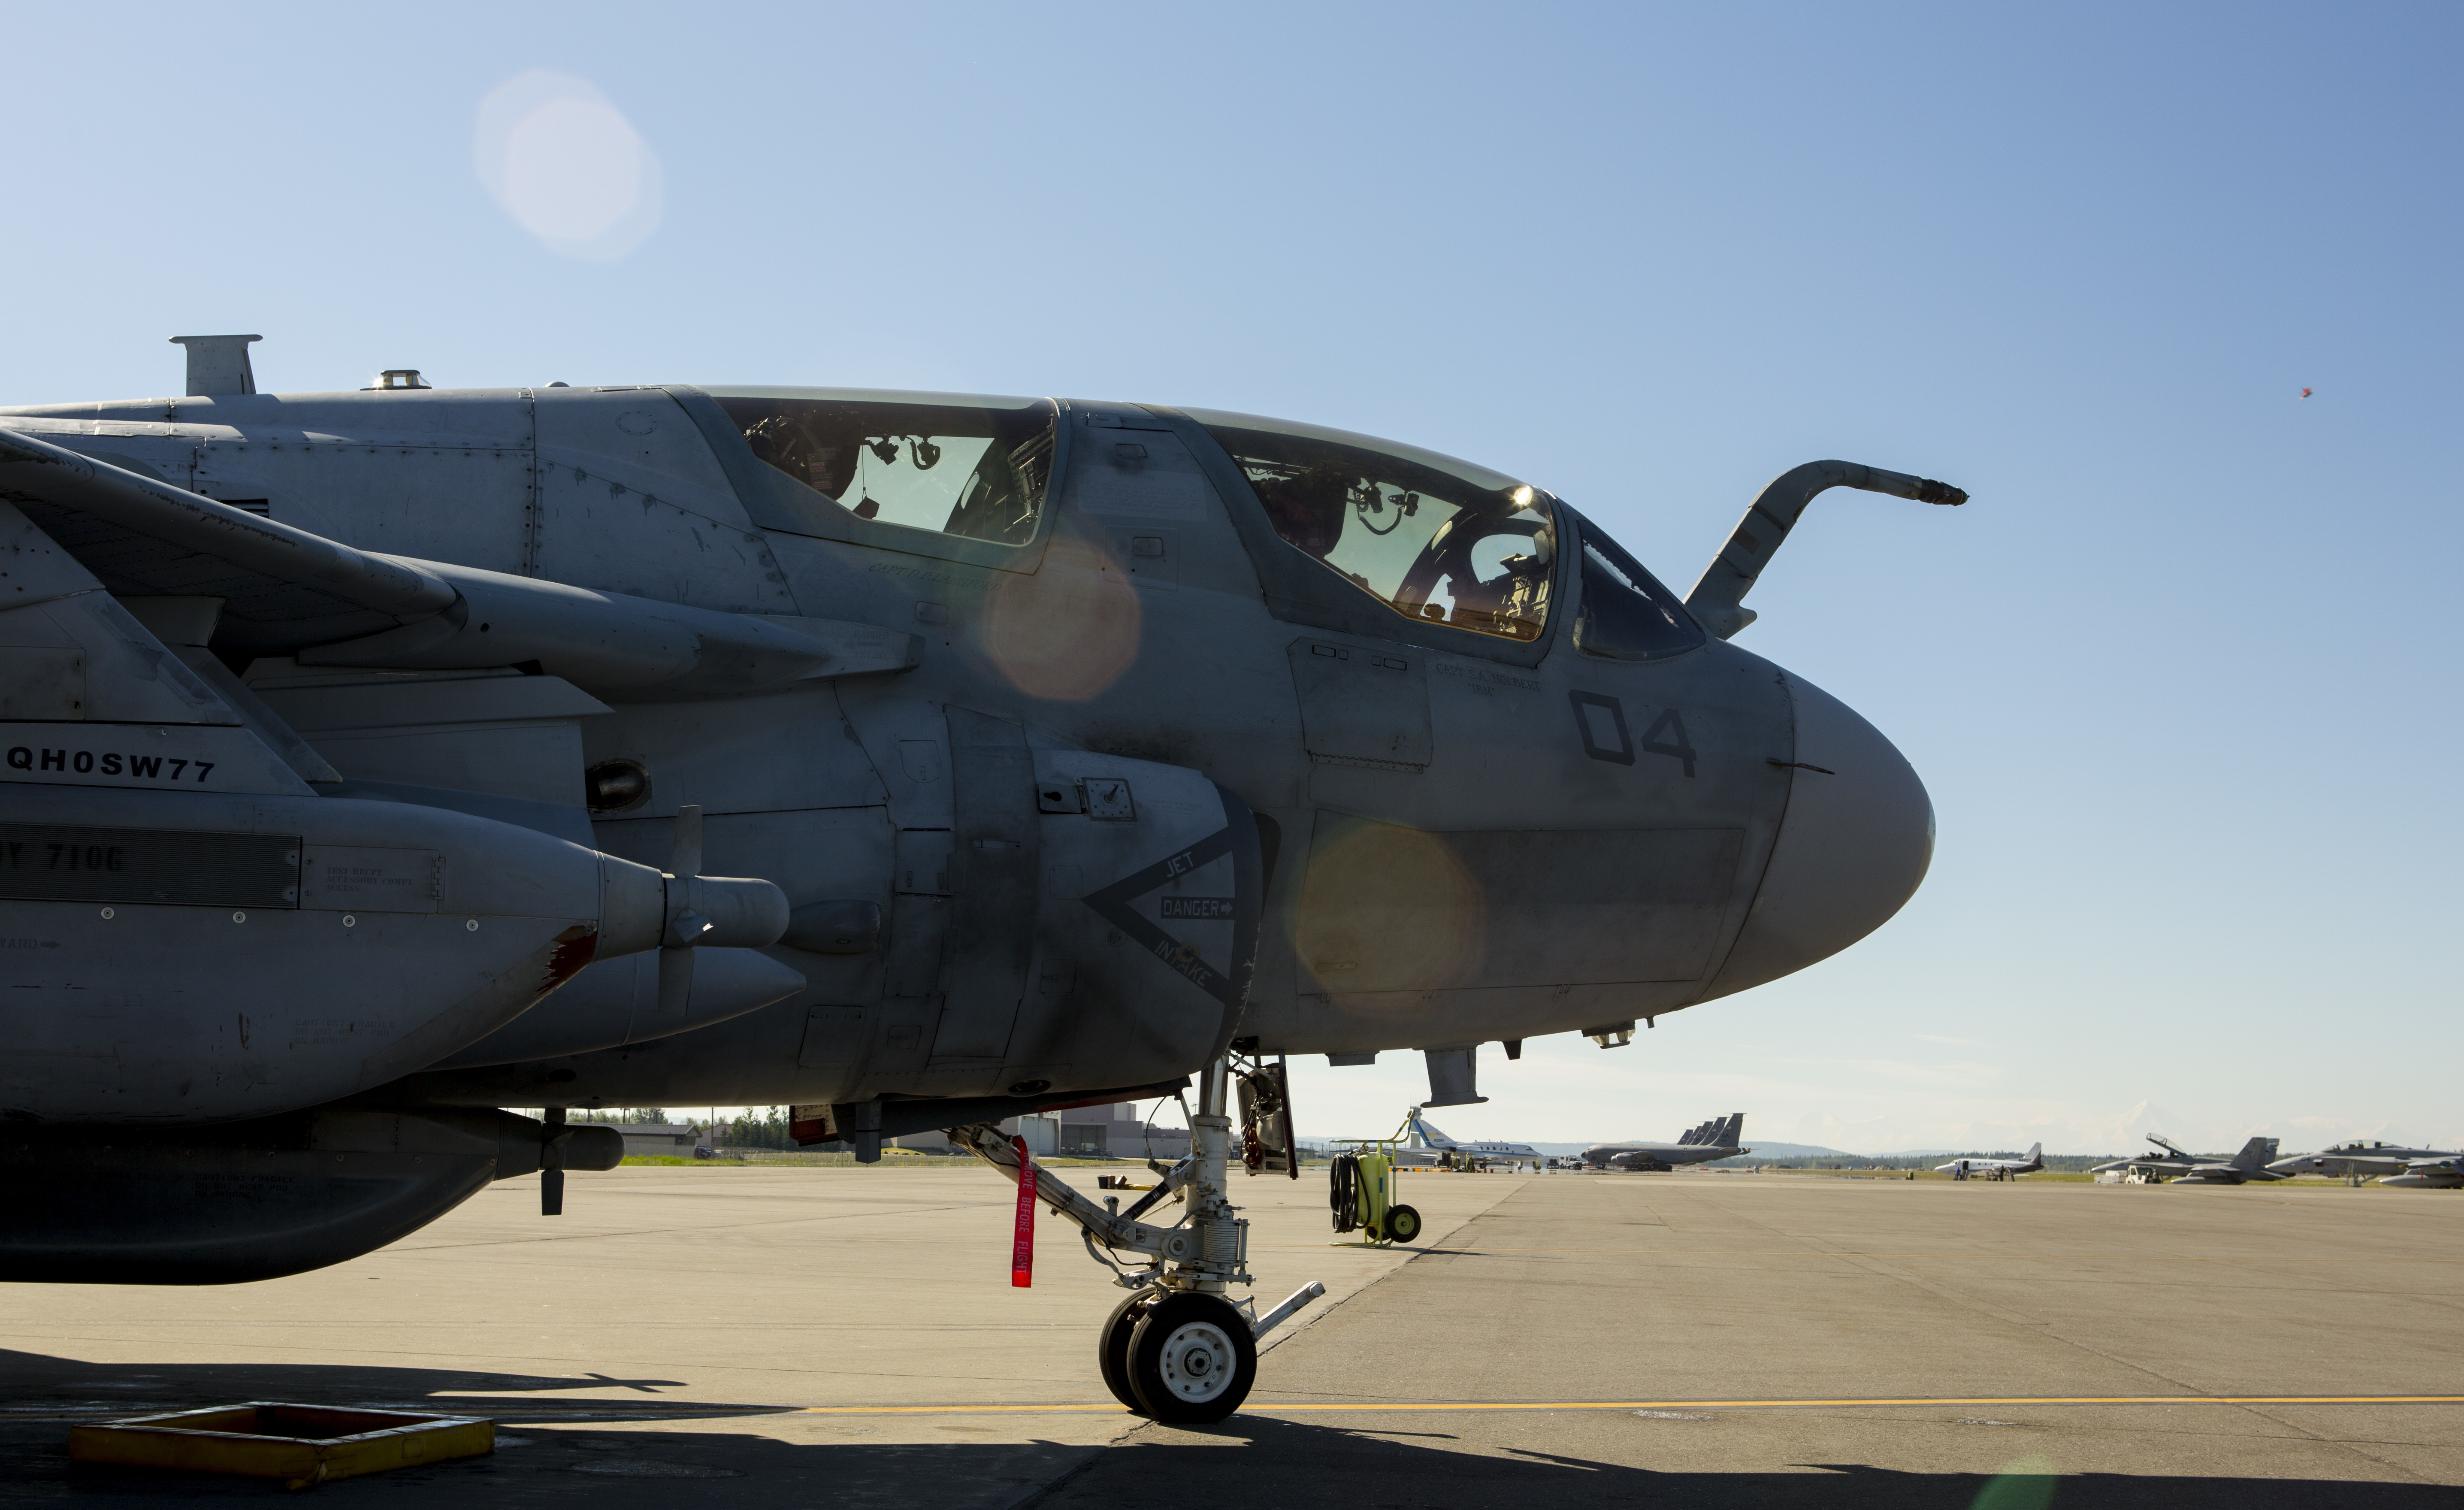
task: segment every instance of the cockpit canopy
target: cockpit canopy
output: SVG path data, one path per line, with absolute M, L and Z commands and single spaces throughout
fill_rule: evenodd
M 1536 640 L 1546 626 L 1556 535 L 1550 498 L 1531 486 L 1448 458 L 1309 427 L 1241 416 L 1208 416 L 1200 421 L 1243 471 L 1280 538 L 1405 616 L 1515 640 Z
M 713 397 L 759 459 L 860 519 L 1001 544 L 1024 544 L 1033 539 L 1049 479 L 1057 408 L 1050 400 L 1022 401 L 1015 407 L 846 398 L 718 395 Z
M 1243 473 L 1280 539 L 1403 616 L 1522 642 L 1539 638 L 1548 622 L 1554 558 L 1569 526 L 1581 543 L 1581 595 L 1573 625 L 1573 642 L 1584 654 L 1622 660 L 1657 660 L 1700 647 L 1707 638 L 1678 598 L 1603 531 L 1542 490 L 1470 463 L 1386 441 L 1255 416 L 1193 412 Z
M 1561 544 L 1579 541 L 1581 585 L 1572 639 L 1581 653 L 1619 660 L 1657 660 L 1700 647 L 1706 639 L 1678 598 L 1602 531 L 1543 490 L 1475 464 L 1406 445 L 1299 423 L 1227 412 L 1190 411 L 1244 477 L 1275 533 L 1284 544 L 1402 617 L 1513 642 L 1537 642 L 1547 629 Z M 1008 547 L 1032 543 L 1048 500 L 1059 407 L 1051 401 L 970 396 L 739 389 L 710 394 L 758 459 L 800 485 L 787 506 Z
M 1615 659 L 1654 661 L 1692 650 L 1705 644 L 1706 636 L 1680 600 L 1588 518 L 1578 522 L 1582 545 L 1582 581 L 1579 608 L 1574 619 L 1573 637 L 1576 647 L 1586 654 Z

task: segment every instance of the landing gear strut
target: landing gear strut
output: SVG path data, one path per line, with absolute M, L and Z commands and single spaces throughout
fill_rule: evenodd
M 1099 1362 L 1106 1386 L 1126 1407 L 1159 1421 L 1197 1424 L 1221 1420 L 1243 1403 L 1256 1380 L 1257 1339 L 1326 1292 L 1313 1280 L 1264 1317 L 1253 1317 L 1254 1302 L 1227 1299 L 1229 1285 L 1255 1283 L 1245 1267 L 1247 1226 L 1228 1198 L 1227 1173 L 1233 1154 L 1233 1129 L 1227 1111 L 1231 1061 L 1219 1056 L 1202 1072 L 1191 1155 L 1160 1172 L 1157 1186 L 1124 1212 L 1116 1195 L 1099 1207 L 1046 1170 L 1035 1169 L 1037 1199 L 1080 1228 L 1089 1255 L 1116 1269 L 1116 1283 L 1133 1292 L 1107 1318 L 1098 1339 Z M 1017 1182 L 1019 1157 L 1010 1141 L 988 1122 L 948 1130 L 951 1140 Z M 1177 1192 L 1183 1192 L 1187 1212 L 1176 1226 L 1156 1227 L 1137 1219 Z M 1146 1267 L 1127 1272 L 1096 1251 L 1143 1256 Z

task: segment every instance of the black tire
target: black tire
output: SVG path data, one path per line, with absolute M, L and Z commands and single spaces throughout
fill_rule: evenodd
M 1386 1221 L 1387 1235 L 1395 1242 L 1408 1244 L 1416 1242 L 1422 1232 L 1421 1218 L 1417 1210 L 1407 1205 L 1397 1205 L 1389 1209 Z
M 1155 1291 L 1147 1288 L 1131 1296 L 1118 1304 L 1104 1323 L 1098 1337 L 1099 1367 L 1104 1383 L 1116 1399 L 1133 1413 L 1148 1413 L 1130 1383 L 1129 1361 L 1133 1337 L 1148 1304 L 1155 1299 Z
M 1146 1414 L 1165 1424 L 1204 1424 L 1220 1421 L 1241 1407 L 1254 1385 L 1257 1363 L 1256 1343 L 1245 1320 L 1231 1303 L 1212 1295 L 1185 1292 L 1166 1295 L 1147 1309 L 1134 1329 L 1127 1361 L 1129 1378 Z

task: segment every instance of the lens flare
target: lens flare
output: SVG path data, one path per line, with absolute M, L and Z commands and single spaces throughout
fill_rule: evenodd
M 1322 818 L 1294 919 L 1293 938 L 1303 969 L 1324 992 L 1354 1010 L 1387 1002 L 1407 1015 L 1419 1010 L 1410 993 L 1447 988 L 1474 977 L 1481 966 L 1487 913 L 1484 889 L 1441 836 L 1394 825 L 1342 820 L 1331 831 Z
M 657 228 L 663 211 L 660 163 L 624 115 L 584 80 L 543 70 L 529 70 L 508 80 L 484 99 L 477 111 L 473 165 L 482 183 L 514 221 L 554 252 L 591 260 L 612 260 L 636 247 Z
M 1137 596 L 1125 571 L 1099 547 L 1083 540 L 1053 540 L 1038 571 L 1030 574 L 1003 574 L 987 598 L 982 622 L 982 645 L 989 656 L 1019 690 L 1038 699 L 1083 702 L 1110 688 L 1135 659 L 1140 644 L 1141 617 Z

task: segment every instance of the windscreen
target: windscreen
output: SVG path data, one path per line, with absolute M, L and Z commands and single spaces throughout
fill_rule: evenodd
M 1705 644 L 1706 636 L 1673 594 L 1587 518 L 1579 522 L 1582 545 L 1582 585 L 1573 635 L 1576 646 L 1586 654 L 1617 659 L 1650 660 L 1681 654 Z
M 1305 433 L 1211 424 L 1206 427 L 1242 469 L 1280 538 L 1404 616 L 1514 640 L 1536 640 L 1546 623 L 1554 536 L 1548 499 L 1528 485 L 1441 465 L 1434 456 L 1402 455 Z
M 1013 409 L 831 398 L 714 397 L 759 458 L 862 520 L 1006 544 L 1023 544 L 1032 540 L 1045 500 L 1054 442 L 1055 405 L 1043 400 Z

